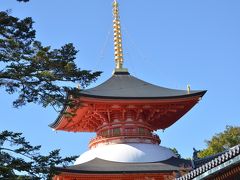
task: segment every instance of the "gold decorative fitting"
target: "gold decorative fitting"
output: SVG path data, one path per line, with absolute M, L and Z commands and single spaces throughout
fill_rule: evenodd
M 123 63 L 124 61 L 123 56 L 122 41 L 121 28 L 119 14 L 119 6 L 117 0 L 114 0 L 113 5 L 113 18 L 114 16 L 113 23 L 114 41 L 114 47 L 115 71 L 127 71 L 127 69 L 123 68 Z
M 187 88 L 188 95 L 190 93 L 191 89 L 190 85 L 188 83 Z

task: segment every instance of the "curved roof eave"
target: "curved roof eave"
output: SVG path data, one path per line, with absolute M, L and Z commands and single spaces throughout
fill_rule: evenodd
M 79 94 L 83 97 L 89 97 L 99 99 L 116 99 L 121 100 L 119 99 L 124 100 L 146 100 L 150 99 L 150 100 L 154 99 L 158 100 L 157 99 L 161 100 L 165 99 L 163 100 L 170 99 L 178 99 L 183 98 L 194 97 L 198 96 L 203 97 L 204 95 L 207 91 L 208 90 L 203 90 L 201 91 L 191 91 L 190 93 L 176 96 L 163 96 L 147 97 L 130 97 L 132 96 L 127 97 L 111 96 L 106 96 L 90 94 L 81 93 Z
M 83 164 L 70 166 L 65 168 L 57 168 L 58 172 L 76 173 L 101 174 L 101 173 L 108 174 L 129 173 L 137 173 L 141 172 L 148 173 L 159 173 L 177 171 L 181 168 L 182 165 L 186 165 L 184 166 L 191 168 L 191 161 L 174 157 L 172 157 L 166 160 L 150 163 L 129 163 L 119 162 L 107 161 L 102 159 L 96 158 L 90 161 Z
M 93 88 L 87 89 L 80 92 L 81 96 L 88 97 L 100 98 L 115 99 L 169 99 L 182 97 L 186 97 L 198 95 L 202 95 L 202 96 L 207 92 L 205 91 L 193 91 L 173 89 L 163 87 L 159 86 L 149 83 L 130 75 L 131 74 L 115 74 L 112 76 L 107 80 L 101 84 Z
M 68 107 L 69 106 L 64 106 L 58 116 L 54 122 L 48 125 L 49 127 L 53 129 L 57 127 L 56 126 L 60 123 L 60 121 L 63 115 L 66 111 Z
M 164 97 L 131 97 L 124 97 L 126 98 L 118 97 L 110 97 L 96 96 L 92 95 L 80 94 L 84 97 L 88 97 L 97 99 L 106 100 L 114 100 L 112 99 L 121 100 L 128 100 L 129 103 L 129 100 L 162 100 L 172 99 L 170 100 L 176 99 L 180 99 L 184 98 L 195 97 L 200 96 L 198 97 L 203 97 L 203 96 L 207 91 L 205 90 L 203 91 L 197 91 L 194 93 L 184 95 L 180 96 Z M 59 124 L 64 113 L 67 109 L 67 106 L 65 106 L 61 111 L 59 115 L 55 121 L 49 125 L 53 129 L 57 127 L 58 123 Z
M 128 73 L 116 73 L 107 80 L 101 84 L 93 88 L 80 91 L 80 97 L 86 97 L 93 98 L 97 100 L 135 100 L 169 100 L 187 98 L 193 97 L 197 97 L 197 96 L 201 97 L 207 92 L 206 90 L 198 91 L 191 91 L 172 89 L 167 88 L 154 85 L 144 81 L 132 76 Z M 63 115 L 66 111 L 67 107 L 63 107 L 63 108 L 56 120 L 51 124 L 49 126 L 54 129 L 60 122 Z

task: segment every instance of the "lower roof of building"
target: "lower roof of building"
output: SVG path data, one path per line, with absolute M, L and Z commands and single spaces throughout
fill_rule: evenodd
M 179 171 L 180 168 L 186 168 L 190 169 L 192 168 L 192 164 L 190 160 L 187 160 L 174 157 L 171 157 L 170 159 L 163 161 L 159 162 L 147 163 L 127 163 L 119 162 L 107 161 L 102 159 L 96 158 L 92 160 L 82 164 L 71 166 L 64 168 L 58 168 L 56 169 L 60 172 L 73 173 L 79 173 L 98 174 L 103 174 L 124 173 L 141 173 L 141 172 L 145 173 L 149 172 L 153 173 Z

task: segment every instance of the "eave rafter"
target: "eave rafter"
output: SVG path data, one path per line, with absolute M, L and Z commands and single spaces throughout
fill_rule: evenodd
M 181 117 L 197 103 L 200 97 L 191 98 L 173 101 L 174 100 L 168 101 L 146 101 L 146 103 L 142 102 L 135 102 L 127 101 L 117 102 L 97 102 L 89 101 L 91 102 L 84 101 L 85 107 L 79 108 L 76 112 L 76 117 L 70 118 L 66 118 L 62 117 L 61 122 L 62 123 L 59 130 L 87 132 L 96 132 L 97 128 L 101 126 L 105 123 L 110 124 L 115 120 L 121 121 L 123 122 L 130 118 L 134 121 L 142 122 L 149 124 L 155 130 L 159 129 L 163 129 L 171 125 Z

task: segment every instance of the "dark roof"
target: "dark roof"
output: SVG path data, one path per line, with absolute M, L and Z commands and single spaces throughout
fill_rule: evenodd
M 127 72 L 115 72 L 112 77 L 107 80 L 101 84 L 93 88 L 80 91 L 80 96 L 85 97 L 91 97 L 99 99 L 114 99 L 129 100 L 154 99 L 160 100 L 165 99 L 175 99 L 189 97 L 202 97 L 207 91 L 192 91 L 188 92 L 187 90 L 181 90 L 171 89 L 154 85 L 139 79 L 131 75 Z M 61 118 L 67 107 L 64 107 L 60 113 L 57 119 L 53 123 L 48 126 L 55 128 L 61 119 Z
M 204 95 L 206 91 L 190 91 L 189 94 L 187 90 L 181 90 L 171 89 L 154 85 L 139 79 L 133 76 L 128 73 L 115 73 L 112 77 L 107 80 L 103 83 L 93 88 L 84 90 L 81 93 L 82 96 L 93 97 L 103 98 L 124 99 L 151 99 L 155 98 L 160 99 L 165 99 L 183 97 L 193 96 L 198 95 L 202 96 Z
M 193 160 L 193 164 L 194 168 L 197 168 L 211 161 L 220 156 L 228 151 L 227 149 L 226 151 L 225 151 L 212 155 L 206 157 Z
M 236 146 L 223 153 L 211 160 L 210 160 L 186 174 L 178 178 L 175 179 L 178 180 L 190 180 L 195 178 L 205 173 L 206 174 L 206 176 L 211 175 L 211 173 L 218 173 L 223 169 L 228 166 L 235 165 L 235 163 L 236 163 L 240 164 L 240 144 Z M 230 160 L 232 160 L 237 157 L 238 157 L 237 160 L 238 158 L 237 162 L 233 161 Z M 204 163 L 205 158 L 206 159 L 209 159 L 209 157 L 207 157 L 202 159 Z M 216 171 L 213 171 L 214 168 L 218 167 L 219 166 L 219 168 L 216 169 Z M 209 174 L 205 172 L 211 171 L 209 170 L 213 170 L 209 173 Z M 228 162 L 230 163 L 225 163 Z M 222 166 L 220 167 L 221 164 Z M 211 157 L 213 157 L 212 155 Z
M 126 173 L 145 172 L 159 172 L 178 171 L 180 167 L 181 168 L 185 167 L 186 168 L 192 168 L 190 160 L 181 159 L 173 157 L 169 159 L 164 161 L 159 162 L 147 163 L 127 163 L 119 162 L 107 161 L 102 159 L 96 158 L 92 160 L 82 164 L 71 166 L 64 168 L 58 168 L 56 169 L 60 172 L 83 173 L 113 173 L 121 173 L 128 172 Z

